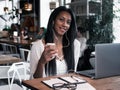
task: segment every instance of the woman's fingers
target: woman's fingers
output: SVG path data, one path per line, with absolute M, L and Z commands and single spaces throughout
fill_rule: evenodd
M 48 44 L 50 45 L 45 45 L 44 54 L 43 52 L 44 60 L 45 64 L 46 63 L 54 58 L 55 58 L 56 54 L 57 56 L 58 50 L 57 51 L 56 46 L 53 44 Z

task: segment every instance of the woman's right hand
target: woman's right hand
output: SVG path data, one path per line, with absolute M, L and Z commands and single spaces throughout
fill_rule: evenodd
M 58 52 L 57 48 L 56 50 L 56 45 L 53 43 L 49 43 L 47 44 L 46 44 L 42 55 L 41 58 L 41 60 L 40 60 L 42 64 L 45 64 L 50 61 L 54 58 L 55 58 L 55 56 Z

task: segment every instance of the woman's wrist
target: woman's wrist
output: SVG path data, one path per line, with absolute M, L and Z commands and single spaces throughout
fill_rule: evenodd
M 36 71 L 34 75 L 34 78 L 43 77 L 43 73 L 44 65 L 45 65 L 43 61 L 43 60 L 40 59 L 38 63 Z
M 45 61 L 43 57 L 41 55 L 40 61 L 39 59 L 39 64 L 43 65 L 44 66 L 46 62 Z

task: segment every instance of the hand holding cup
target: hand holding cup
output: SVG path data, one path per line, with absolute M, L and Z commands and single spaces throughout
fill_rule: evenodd
M 45 46 L 44 52 L 43 53 L 42 58 L 44 58 L 44 61 L 42 62 L 46 63 L 54 58 L 55 58 L 56 54 L 57 56 L 58 51 L 56 47 L 55 43 L 47 43 Z

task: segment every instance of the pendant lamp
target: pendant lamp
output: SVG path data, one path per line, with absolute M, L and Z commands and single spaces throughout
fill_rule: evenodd
M 5 0 L 5 7 L 3 8 L 5 13 L 8 13 L 9 8 L 8 7 L 8 0 Z
M 24 4 L 24 9 L 27 11 L 31 11 L 32 9 L 32 4 L 28 2 L 30 1 L 28 0 L 29 1 Z
M 4 7 L 4 12 L 8 12 L 8 7 Z

